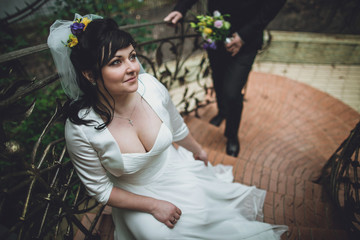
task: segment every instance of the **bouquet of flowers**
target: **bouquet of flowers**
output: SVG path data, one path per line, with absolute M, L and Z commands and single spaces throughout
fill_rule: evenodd
M 209 48 L 216 49 L 216 42 L 224 42 L 229 34 L 231 24 L 223 18 L 231 15 L 227 14 L 223 15 L 218 11 L 214 11 L 213 16 L 203 15 L 197 15 L 198 23 L 191 22 L 189 25 L 197 31 L 200 32 L 204 40 L 203 48 L 205 49 Z

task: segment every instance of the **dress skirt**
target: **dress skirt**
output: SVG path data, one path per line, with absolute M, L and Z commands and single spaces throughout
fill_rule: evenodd
M 260 240 L 279 239 L 281 235 L 287 230 L 287 226 L 267 224 L 263 222 L 263 207 L 266 191 L 238 183 L 233 182 L 232 166 L 217 165 L 213 167 L 210 163 L 206 167 L 203 162 L 194 159 L 192 153 L 181 147 L 175 148 L 171 141 L 171 132 L 163 123 L 153 147 L 148 153 L 135 153 L 123 154 L 125 168 L 127 173 L 117 178 L 112 178 L 114 185 L 133 193 L 167 201 L 172 203 L 182 210 L 182 215 L 172 230 L 164 224 L 156 220 L 151 214 L 115 208 L 111 209 L 115 228 L 115 240 L 145 239 L 150 240 L 173 239 L 231 240 L 248 239 Z

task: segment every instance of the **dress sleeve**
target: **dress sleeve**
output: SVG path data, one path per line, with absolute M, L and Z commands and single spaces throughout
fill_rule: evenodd
M 78 125 L 74 124 L 67 120 L 65 127 L 65 132 L 66 146 L 71 160 L 80 179 L 85 186 L 90 196 L 94 197 L 96 200 L 102 204 L 106 204 L 110 196 L 113 186 L 106 173 L 106 171 L 101 164 L 100 160 L 97 153 L 91 145 L 82 129 L 83 125 Z
M 189 132 L 188 128 L 179 112 L 178 111 L 173 103 L 168 91 L 166 89 L 166 98 L 167 102 L 164 103 L 167 105 L 165 105 L 170 117 L 171 124 L 173 129 L 173 141 L 176 142 L 181 140 L 186 137 L 189 133 Z
M 157 91 L 151 94 L 152 97 L 157 96 L 161 99 L 162 104 L 165 109 L 166 113 L 161 113 L 164 111 L 160 111 L 157 113 L 162 115 L 162 120 L 164 120 L 167 125 L 171 128 L 173 135 L 173 141 L 175 142 L 183 139 L 189 134 L 189 130 L 182 117 L 176 108 L 174 104 L 166 87 L 150 74 L 146 74 L 144 78 L 149 80 L 156 87 L 152 90 Z M 168 117 L 164 117 L 165 114 Z

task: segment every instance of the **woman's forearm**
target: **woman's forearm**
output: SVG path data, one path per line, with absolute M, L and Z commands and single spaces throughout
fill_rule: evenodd
M 163 223 L 170 228 L 173 228 L 176 222 L 180 217 L 181 211 L 178 207 L 171 203 L 167 201 L 157 199 L 132 193 L 116 187 L 113 187 L 110 197 L 107 204 L 113 207 L 148 213 L 154 216 L 154 218 Z
M 190 132 L 185 138 L 181 140 L 176 142 L 179 145 L 183 147 L 192 152 L 195 159 L 203 161 L 205 165 L 208 165 L 208 159 L 207 154 L 199 143 L 195 140 L 191 134 Z
M 190 132 L 185 138 L 181 140 L 176 142 L 179 145 L 190 151 L 195 155 L 199 153 L 203 150 L 201 145 L 195 140 L 191 134 Z
M 109 206 L 126 209 L 144 212 L 151 213 L 154 208 L 156 199 L 149 197 L 135 194 L 116 187 L 113 187 L 111 194 L 107 203 Z

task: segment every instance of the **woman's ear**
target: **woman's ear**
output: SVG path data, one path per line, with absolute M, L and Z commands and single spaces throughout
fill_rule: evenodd
M 85 71 L 83 71 L 82 74 L 92 85 L 96 85 L 96 80 L 94 78 L 93 73 L 89 70 Z

